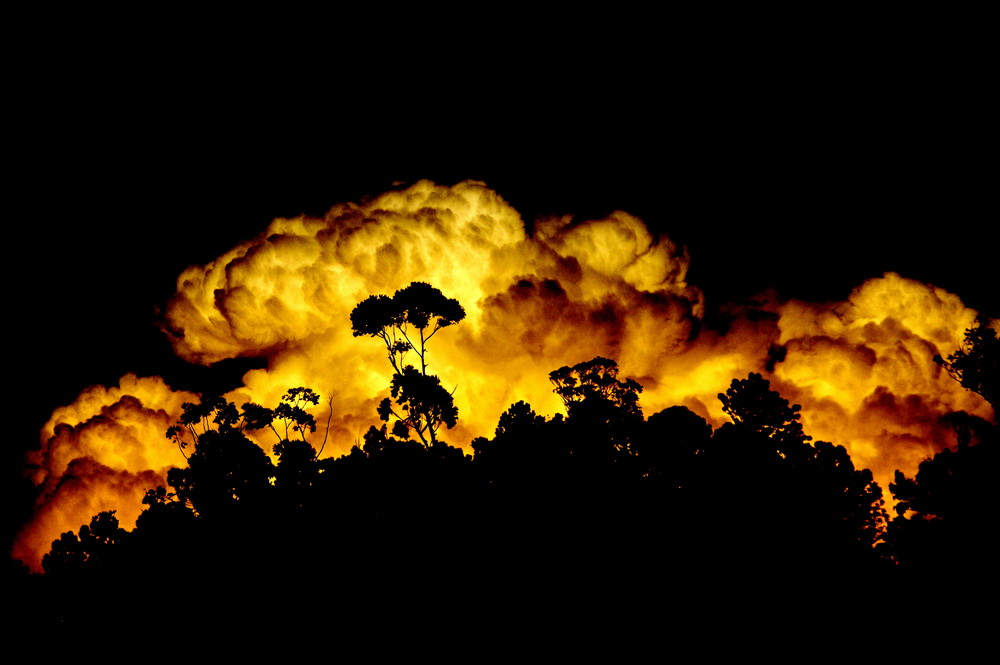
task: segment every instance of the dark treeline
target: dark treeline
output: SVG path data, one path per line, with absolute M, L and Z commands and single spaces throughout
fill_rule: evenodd
M 898 503 L 890 520 L 883 492 L 867 469 L 856 469 L 843 446 L 811 439 L 799 423 L 799 407 L 783 399 L 759 373 L 735 380 L 719 398 L 731 422 L 716 429 L 684 406 L 645 415 L 638 404 L 642 386 L 620 375 L 615 361 L 602 358 L 555 370 L 549 377 L 567 412 L 547 419 L 520 401 L 500 416 L 494 435 L 471 441 L 471 454 L 441 441 L 441 429 L 454 425 L 458 414 L 440 378 L 427 373 L 426 342 L 441 329 L 461 321 L 465 311 L 428 285 L 414 284 L 392 297 L 375 296 L 358 305 L 352 318 L 355 334 L 383 340 L 393 372 L 390 394 L 377 410 L 383 422 L 341 458 L 321 458 L 315 418 L 324 414 L 320 396 L 307 388 L 292 388 L 274 409 L 205 395 L 166 435 L 188 457 L 188 466 L 169 471 L 167 487 L 150 488 L 134 530 L 121 529 L 113 511 L 101 513 L 75 533 L 63 534 L 43 561 L 45 576 L 23 576 L 26 622 L 53 630 L 221 630 L 257 624 L 272 629 L 336 627 L 342 640 L 443 632 L 469 636 L 574 617 L 579 621 L 617 620 L 631 626 L 674 622 L 681 606 L 688 617 L 742 597 L 751 615 L 756 607 L 782 606 L 786 619 L 821 603 L 868 608 L 870 622 L 882 597 L 898 611 L 910 589 L 925 598 L 930 578 L 975 586 L 992 567 L 989 489 L 996 469 L 997 425 L 959 413 L 954 420 L 959 444 L 924 462 L 912 479 L 898 473 L 890 489 Z M 967 387 L 995 402 L 997 335 L 983 324 L 967 334 L 965 347 L 941 363 Z M 273 458 L 246 435 L 252 430 L 273 438 Z

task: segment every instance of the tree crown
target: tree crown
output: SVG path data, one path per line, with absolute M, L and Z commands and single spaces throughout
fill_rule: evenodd
M 996 409 L 1000 395 L 1000 338 L 995 330 L 989 326 L 986 318 L 980 318 L 975 327 L 966 330 L 962 347 L 948 356 L 947 361 L 938 355 L 933 358 L 942 367 L 965 388 L 981 395 Z

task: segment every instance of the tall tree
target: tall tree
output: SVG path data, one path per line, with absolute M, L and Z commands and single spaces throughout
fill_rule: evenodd
M 437 442 L 437 433 L 441 426 L 453 427 L 457 421 L 458 413 L 451 393 L 442 386 L 439 377 L 428 372 L 428 343 L 437 332 L 464 319 L 465 311 L 456 299 L 446 297 L 438 289 L 424 282 L 414 282 L 389 297 L 382 295 L 371 296 L 360 302 L 351 313 L 353 336 L 368 336 L 382 340 L 394 373 L 390 386 L 391 397 L 383 400 L 377 409 L 381 420 L 388 422 L 391 416 L 396 419 L 392 434 L 405 439 L 413 432 L 427 448 Z M 419 368 L 404 361 L 412 351 L 419 361 Z

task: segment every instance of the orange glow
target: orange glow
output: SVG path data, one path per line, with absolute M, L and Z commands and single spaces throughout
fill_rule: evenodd
M 801 403 L 804 428 L 815 438 L 843 444 L 858 467 L 869 467 L 885 491 L 895 469 L 912 472 L 920 461 L 939 450 L 942 442 L 954 443 L 954 434 L 940 416 L 957 410 L 989 418 L 992 412 L 983 398 L 966 390 L 930 359 L 936 354 L 947 355 L 961 346 L 963 331 L 975 324 L 976 312 L 964 306 L 958 297 L 937 288 L 890 273 L 879 279 L 872 279 L 853 291 L 846 302 L 824 305 L 790 302 L 777 308 L 781 315 L 779 342 L 788 348 L 786 360 L 775 367 L 776 386 L 788 399 Z
M 563 410 L 547 376 L 552 370 L 600 356 L 616 359 L 623 373 L 644 385 L 641 401 L 646 416 L 673 405 L 685 405 L 717 426 L 727 421 L 717 397 L 734 378 L 761 371 L 789 401 L 801 404 L 804 428 L 811 436 L 846 446 L 857 466 L 871 468 L 885 491 L 896 467 L 911 475 L 917 463 L 954 438 L 940 417 L 957 409 L 988 418 L 993 414 L 984 399 L 963 389 L 930 359 L 957 349 L 977 314 L 948 292 L 892 274 L 867 281 L 841 303 L 771 302 L 763 307 L 774 317 L 737 317 L 724 335 L 695 327 L 703 312 L 701 291 L 686 282 L 688 254 L 665 237 L 654 237 L 640 219 L 623 212 L 577 223 L 568 218 L 539 219 L 530 237 L 518 213 L 484 184 L 469 181 L 448 188 L 424 181 L 359 204 L 338 204 L 323 218 L 275 219 L 265 231 L 204 266 L 193 266 L 181 273 L 164 319 L 177 355 L 201 365 L 238 356 L 266 357 L 268 368 L 247 372 L 243 386 L 227 398 L 273 406 L 290 386 L 307 386 L 334 402 L 325 457 L 345 454 L 377 420 L 376 405 L 387 393 L 389 377 L 383 349 L 351 334 L 350 311 L 369 294 L 390 293 L 416 280 L 430 283 L 465 306 L 467 319 L 435 336 L 430 345 L 431 370 L 455 396 L 460 424 L 440 434 L 450 444 L 467 447 L 475 436 L 491 435 L 501 413 L 516 400 L 528 401 L 540 415 Z M 123 527 L 133 527 L 143 490 L 165 483 L 166 470 L 185 461 L 163 434 L 194 395 L 171 391 L 160 379 L 125 376 L 119 387 L 87 389 L 72 405 L 57 409 L 42 433 L 43 449 L 30 459 L 32 479 L 46 490 L 31 522 L 23 531 L 13 554 L 35 568 L 60 532 L 77 528 L 100 510 L 115 509 Z M 776 344 L 786 347 L 787 357 L 767 373 L 768 353 Z M 259 442 L 269 453 L 274 440 L 263 431 Z M 326 417 L 316 410 L 321 440 Z
M 55 410 L 41 432 L 42 449 L 28 455 L 27 464 L 30 477 L 41 490 L 40 501 L 30 523 L 22 528 L 12 554 L 39 571 L 42 557 L 62 532 L 76 530 L 90 519 L 80 516 L 115 509 L 121 523 L 131 529 L 143 507 L 141 503 L 145 490 L 165 484 L 167 469 L 184 464 L 184 459 L 176 447 L 165 445 L 164 431 L 180 417 L 183 402 L 197 400 L 196 394 L 172 391 L 160 378 L 141 378 L 127 374 L 116 387 L 93 386 L 84 391 L 73 404 Z

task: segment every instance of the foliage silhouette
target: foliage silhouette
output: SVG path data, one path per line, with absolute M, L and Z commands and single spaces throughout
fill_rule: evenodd
M 115 546 L 123 542 L 128 536 L 128 532 L 120 528 L 115 510 L 101 512 L 94 516 L 89 524 L 80 527 L 78 536 L 72 531 L 63 533 L 59 539 L 53 542 L 51 551 L 42 558 L 42 566 L 46 573 L 58 575 L 69 575 L 78 574 L 86 564 L 92 566 L 106 561 L 111 554 Z
M 723 405 L 723 409 L 735 423 L 756 432 L 773 440 L 777 451 L 782 455 L 801 449 L 798 445 L 812 438 L 805 435 L 799 419 L 801 407 L 797 404 L 792 405 L 778 393 L 770 389 L 770 383 L 758 373 L 750 373 L 747 379 L 739 380 L 734 378 L 729 389 L 718 396 Z
M 641 385 L 621 375 L 614 360 L 599 358 L 550 373 L 554 391 L 564 399 L 568 414 L 545 418 L 522 400 L 500 415 L 493 437 L 473 440 L 474 458 L 442 442 L 409 438 L 409 426 L 370 428 L 362 443 L 341 457 L 320 459 L 305 435 L 315 425 L 304 408 L 319 401 L 306 389 L 289 390 L 287 414 L 248 404 L 239 409 L 215 396 L 187 407 L 171 438 L 184 440 L 189 464 L 168 474 L 170 488 L 147 491 L 145 509 L 131 534 L 117 534 L 106 516 L 55 542 L 46 567 L 90 581 L 87 592 L 119 593 L 141 580 L 167 585 L 190 621 L 243 621 L 248 611 L 302 605 L 324 593 L 339 600 L 315 621 L 350 626 L 351 636 L 378 635 L 389 624 L 373 620 L 390 602 L 400 615 L 427 617 L 426 597 L 462 608 L 483 627 L 503 618 L 490 603 L 543 596 L 545 607 L 573 612 L 585 597 L 601 597 L 613 591 L 624 604 L 667 593 L 677 600 L 703 596 L 707 584 L 730 585 L 754 580 L 772 593 L 786 584 L 806 593 L 837 592 L 848 578 L 868 581 L 883 571 L 876 547 L 884 517 L 880 491 L 867 469 L 856 470 L 845 449 L 804 435 L 797 411 L 758 374 L 734 382 L 719 398 L 733 421 L 717 429 L 686 407 L 670 407 L 644 419 L 638 400 Z M 908 488 L 910 509 L 945 512 L 917 496 L 926 488 L 930 498 L 945 496 L 925 472 Z M 97 629 L 81 608 L 85 596 L 66 602 L 58 621 Z M 245 433 L 266 428 L 278 435 L 274 463 Z M 274 618 L 275 627 L 299 628 L 299 614 Z M 437 378 L 405 365 L 399 377 Z M 901 531 L 889 544 L 903 548 L 915 542 Z M 395 399 L 414 394 L 401 385 Z
M 562 399 L 572 418 L 572 411 L 585 403 L 599 400 L 606 402 L 627 416 L 636 416 L 641 418 L 642 413 L 638 403 L 638 397 L 642 390 L 642 386 L 632 379 L 618 379 L 619 369 L 615 361 L 600 356 L 589 361 L 579 363 L 571 367 L 565 366 L 550 373 L 550 380 L 555 386 L 554 390 Z
M 916 474 L 911 480 L 897 469 L 889 488 L 896 500 L 895 516 L 887 527 L 886 547 L 891 557 L 905 572 L 925 578 L 972 578 L 996 570 L 990 554 L 995 530 L 987 526 L 996 522 L 993 513 L 993 489 L 1000 456 L 1000 426 L 962 412 L 951 415 L 950 422 L 956 434 L 955 445 L 944 449 L 920 463 Z M 976 327 L 966 330 L 963 346 L 944 360 L 938 355 L 933 358 L 968 390 L 979 393 L 996 408 L 999 384 L 1000 345 L 996 332 L 981 318 Z
M 642 476 L 654 482 L 661 482 L 668 487 L 678 489 L 686 487 L 695 482 L 700 473 L 698 464 L 711 448 L 712 427 L 709 423 L 686 407 L 674 406 L 650 416 L 634 447 Z
M 554 392 L 561 397 L 567 410 L 566 427 L 572 432 L 567 438 L 576 463 L 590 460 L 598 464 L 616 459 L 619 463 L 626 463 L 633 454 L 632 444 L 643 417 L 638 399 L 643 387 L 631 378 L 619 379 L 620 369 L 615 361 L 600 356 L 588 361 L 579 363 L 571 367 L 565 366 L 550 373 L 549 377 L 554 387 Z
M 274 409 L 273 416 L 275 420 L 280 420 L 284 427 L 284 433 L 283 440 L 289 440 L 289 430 L 299 433 L 303 442 L 306 441 L 305 431 L 316 432 L 316 425 L 315 418 L 305 411 L 305 406 L 309 404 L 315 405 L 319 404 L 319 395 L 310 389 L 302 387 L 297 387 L 289 390 L 281 399 L 281 403 Z
M 383 399 L 378 408 L 379 417 L 386 422 L 393 416 L 396 420 L 393 429 L 395 435 L 405 439 L 413 432 L 427 448 L 437 443 L 437 433 L 443 423 L 450 429 L 456 424 L 458 414 L 451 393 L 442 387 L 439 378 L 428 373 L 427 343 L 440 329 L 456 324 L 466 317 L 464 310 L 457 300 L 445 297 L 440 291 L 427 283 L 413 282 L 390 297 L 382 295 L 370 296 L 358 304 L 351 313 L 353 336 L 368 336 L 381 339 L 385 345 L 388 359 L 394 371 L 391 383 L 391 398 Z M 412 350 L 419 357 L 420 369 L 403 363 Z
M 175 492 L 169 494 L 162 487 L 147 493 L 145 501 L 161 517 L 176 513 L 175 501 L 187 507 L 200 517 L 226 516 L 232 520 L 237 512 L 247 519 L 266 508 L 272 500 L 287 507 L 303 504 L 317 479 L 317 453 L 305 435 L 316 430 L 315 418 L 305 410 L 307 406 L 319 404 L 319 395 L 306 387 L 296 387 L 288 390 L 274 409 L 246 402 L 240 410 L 219 395 L 207 395 L 198 403 L 185 403 L 179 423 L 167 429 L 167 437 L 175 441 L 182 452 L 190 445 L 186 438 L 193 438 L 195 450 L 188 458 L 188 467 L 170 469 L 166 479 Z M 272 450 L 279 461 L 276 467 L 261 448 L 247 437 L 244 432 L 269 428 L 279 440 Z M 289 438 L 294 433 L 298 433 L 299 439 Z M 276 423 L 282 428 L 284 436 L 278 430 Z
M 791 571 L 823 564 L 844 572 L 871 569 L 875 562 L 875 546 L 883 532 L 886 518 L 881 490 L 868 469 L 856 470 L 845 448 L 821 441 L 811 444 L 799 421 L 799 405 L 790 405 L 760 374 L 752 373 L 744 380 L 733 380 L 730 388 L 718 397 L 733 421 L 715 431 L 709 460 L 712 471 L 712 501 L 716 503 L 723 524 L 746 548 L 752 543 L 769 543 L 765 554 L 748 555 L 746 560 L 772 571 Z M 753 515 L 748 521 L 742 515 Z
M 184 451 L 190 443 L 186 440 L 185 433 L 197 444 L 203 435 L 209 432 L 215 432 L 225 434 L 236 433 L 240 434 L 246 430 L 254 430 L 269 427 L 279 436 L 273 427 L 274 411 L 252 403 L 245 403 L 241 412 L 235 406 L 220 395 L 206 395 L 197 403 L 183 403 L 182 408 L 182 415 L 177 423 L 167 429 L 166 436 L 177 444 L 180 451 L 187 457 Z
M 947 361 L 939 355 L 934 357 L 935 362 L 943 367 L 968 390 L 981 394 L 996 410 L 1000 396 L 1000 338 L 985 318 L 980 318 L 975 327 L 966 330 L 962 347 L 948 356 Z
M 925 576 L 960 575 L 974 575 L 993 569 L 996 565 L 991 555 L 995 530 L 988 526 L 996 521 L 992 508 L 996 469 L 1000 459 L 997 426 L 983 422 L 976 444 L 961 445 L 956 449 L 947 448 L 921 463 L 912 480 L 897 470 L 889 488 L 896 499 L 896 515 L 889 525 L 886 536 L 887 548 L 894 559 L 906 571 Z
M 237 430 L 223 431 L 207 431 L 200 436 L 195 451 L 189 458 L 188 467 L 171 469 L 168 473 L 168 482 L 174 489 L 179 499 L 192 507 L 199 515 L 213 516 L 265 502 L 274 474 L 274 466 L 263 450 Z

